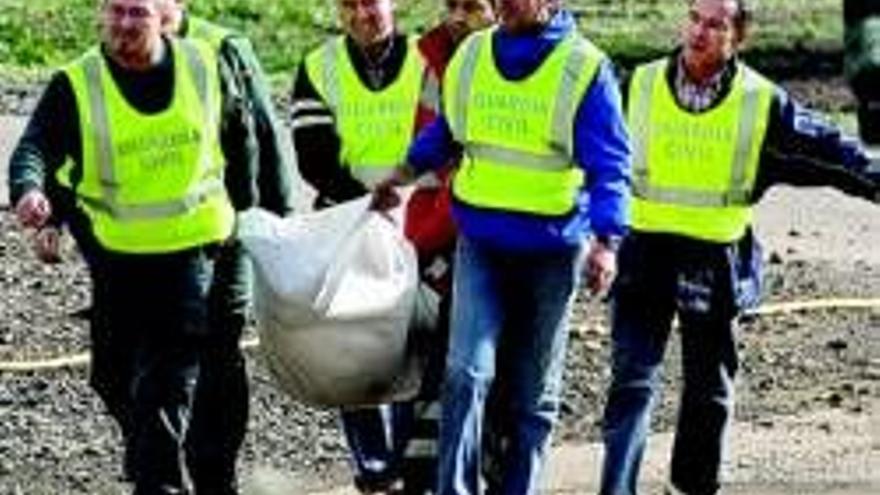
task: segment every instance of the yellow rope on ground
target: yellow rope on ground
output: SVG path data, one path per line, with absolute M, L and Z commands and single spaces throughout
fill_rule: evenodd
M 829 298 L 823 299 L 772 303 L 764 304 L 753 310 L 748 311 L 746 315 L 761 316 L 827 309 L 863 309 L 880 308 L 880 298 Z M 82 367 L 87 366 L 89 361 L 89 354 L 84 352 L 71 355 L 39 360 L 14 361 L 0 362 L 0 372 L 29 372 Z M 242 349 L 248 349 L 256 347 L 259 342 L 257 338 L 244 339 L 241 345 Z
M 14 361 L 0 362 L 0 372 L 28 372 L 52 370 L 67 368 L 76 368 L 88 366 L 89 360 L 89 353 L 83 352 L 75 354 L 53 358 L 37 360 Z M 258 339 L 254 338 L 249 338 L 242 341 L 241 345 L 242 349 L 255 348 L 258 344 Z
M 39 371 L 66 368 L 75 368 L 87 365 L 89 361 L 89 354 L 84 352 L 65 356 L 40 360 L 13 361 L 9 362 L 0 362 L 0 371 L 9 372 L 20 372 Z
M 880 308 L 880 298 L 830 298 L 824 299 L 770 303 L 764 304 L 753 310 L 747 312 L 746 314 L 759 316 L 826 309 L 861 309 Z

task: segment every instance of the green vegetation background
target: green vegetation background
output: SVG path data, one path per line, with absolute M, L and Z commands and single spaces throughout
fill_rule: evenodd
M 0 77 L 40 78 L 49 69 L 73 58 L 96 39 L 95 12 L 99 0 L 0 0 Z M 190 0 L 191 8 L 195 13 L 246 33 L 253 41 L 267 71 L 278 79 L 287 78 L 303 52 L 325 36 L 336 31 L 334 0 Z M 568 5 L 577 12 L 584 32 L 612 56 L 627 61 L 644 60 L 668 49 L 675 43 L 677 28 L 685 8 L 686 0 L 568 0 Z M 842 30 L 841 0 L 758 0 L 758 22 L 752 46 L 758 50 L 814 49 L 839 50 Z M 442 0 L 396 0 L 401 27 L 412 32 L 425 29 L 437 21 L 442 4 Z

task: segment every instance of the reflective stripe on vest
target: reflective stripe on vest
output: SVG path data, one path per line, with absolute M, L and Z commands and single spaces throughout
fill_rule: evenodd
M 666 79 L 668 61 L 662 60 L 638 68 L 634 74 L 630 91 L 629 122 L 633 145 L 633 183 L 632 226 L 638 230 L 675 233 L 709 241 L 729 242 L 739 238 L 752 220 L 751 199 L 762 145 L 768 123 L 773 86 L 757 73 L 745 66 L 739 66 L 730 92 L 719 105 L 704 112 L 694 114 L 680 109 Z
M 564 214 L 571 210 L 584 179 L 583 170 L 573 165 L 573 132 L 575 113 L 598 69 L 603 55 L 586 40 L 575 34 L 570 34 L 561 42 L 534 73 L 520 81 L 507 81 L 496 69 L 491 41 L 494 29 L 473 34 L 465 41 L 446 71 L 444 105 L 453 136 L 464 148 L 463 160 L 452 185 L 457 198 L 476 206 L 548 215 Z
M 426 65 L 413 39 L 408 40 L 407 51 L 401 70 L 396 79 L 384 89 L 377 91 L 370 90 L 363 84 L 351 62 L 344 37 L 336 37 L 310 53 L 306 59 L 306 68 L 309 78 L 334 115 L 337 132 L 341 141 L 340 162 L 350 169 L 353 176 L 369 188 L 386 177 L 395 167 L 404 162 L 408 146 L 412 139 L 417 107 L 421 98 L 431 98 L 432 87 L 422 89 Z
M 234 215 L 226 193 L 223 177 L 224 162 L 219 143 L 219 123 L 220 96 L 215 59 L 207 48 L 201 49 L 191 42 L 175 42 L 171 44 L 174 56 L 174 93 L 168 109 L 157 114 L 145 115 L 130 106 L 118 89 L 98 49 L 91 50 L 78 61 L 65 68 L 77 100 L 83 143 L 83 180 L 74 186 L 78 200 L 90 218 L 95 235 L 106 249 L 123 252 L 153 253 L 174 251 L 225 239 L 231 232 Z

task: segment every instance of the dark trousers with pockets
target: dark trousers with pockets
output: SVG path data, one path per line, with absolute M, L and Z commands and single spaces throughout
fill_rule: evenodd
M 236 493 L 235 460 L 245 432 L 249 404 L 244 362 L 238 343 L 246 318 L 248 267 L 238 244 L 159 255 L 116 255 L 93 249 L 83 249 L 92 277 L 93 287 L 91 384 L 119 425 L 126 443 L 125 474 L 136 483 L 136 493 L 172 493 L 225 494 Z

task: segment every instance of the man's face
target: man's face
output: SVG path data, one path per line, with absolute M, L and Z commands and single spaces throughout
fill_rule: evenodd
M 394 0 L 337 0 L 340 20 L 343 30 L 361 47 L 371 46 L 386 39 L 392 35 L 394 28 Z
M 735 20 L 738 8 L 736 0 L 692 0 L 687 20 L 682 28 L 683 48 L 683 55 L 688 66 L 716 67 L 721 65 L 734 56 L 739 48 L 742 41 L 743 34 L 736 24 Z
M 547 19 L 550 6 L 558 0 L 496 0 L 497 12 L 498 16 L 503 27 L 507 30 L 513 32 L 518 32 L 529 29 L 546 21 Z
M 106 48 L 111 55 L 123 62 L 132 60 L 137 61 L 150 58 L 156 45 L 161 42 L 161 25 L 162 19 L 159 2 L 155 0 L 104 0 L 101 9 L 102 40 Z
M 447 12 L 445 23 L 454 41 L 458 42 L 468 34 L 472 32 L 488 26 L 495 21 L 494 11 L 490 0 L 445 0 Z

